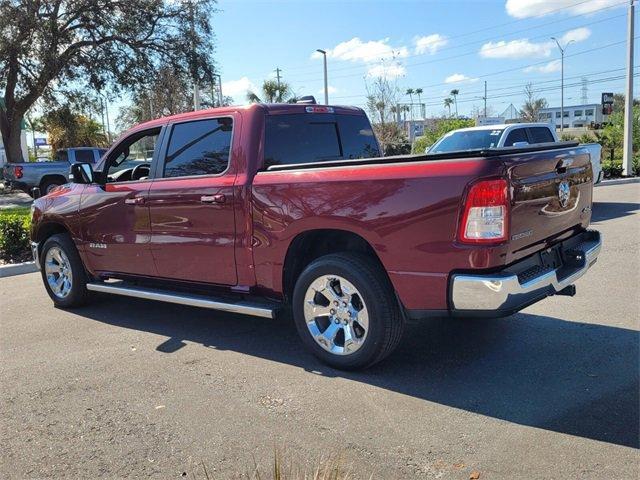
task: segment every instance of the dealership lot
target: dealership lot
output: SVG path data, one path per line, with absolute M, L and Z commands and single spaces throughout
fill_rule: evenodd
M 484 478 L 634 478 L 638 470 L 638 410 L 640 279 L 640 183 L 599 185 L 594 192 L 593 226 L 604 234 L 604 250 L 591 272 L 577 283 L 576 297 L 553 297 L 505 320 L 435 320 L 410 324 L 400 348 L 386 361 L 365 372 L 345 373 L 321 365 L 303 349 L 292 324 L 285 319 L 271 321 L 133 299 L 103 296 L 89 307 L 73 311 L 54 310 L 37 273 L 0 279 L 0 361 L 1 399 L 0 478 L 73 477 L 77 478 L 157 476 L 161 478 L 205 478 L 203 464 L 211 478 L 229 478 L 253 471 L 254 460 L 268 472 L 276 448 L 298 463 L 312 465 L 319 459 L 336 455 L 355 478 L 468 478 L 474 470 Z

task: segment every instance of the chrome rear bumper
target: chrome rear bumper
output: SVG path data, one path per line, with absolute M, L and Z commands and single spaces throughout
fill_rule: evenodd
M 458 313 L 491 313 L 508 315 L 550 295 L 558 293 L 570 286 L 594 264 L 601 250 L 602 242 L 598 231 L 589 231 L 581 234 L 584 238 L 569 239 L 567 247 L 563 250 L 562 255 L 570 251 L 574 261 L 578 260 L 579 265 L 575 266 L 562 265 L 558 268 L 552 269 L 537 265 L 529 266 L 518 273 L 518 264 L 514 265 L 502 272 L 487 274 L 455 274 L 451 276 L 450 305 L 451 310 Z

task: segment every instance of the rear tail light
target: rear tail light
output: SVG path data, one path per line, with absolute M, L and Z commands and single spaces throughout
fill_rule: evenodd
M 23 177 L 23 167 L 21 166 L 15 166 L 14 169 L 14 175 L 16 179 L 19 179 Z
M 481 181 L 472 185 L 469 189 L 466 198 L 459 233 L 459 240 L 464 243 L 481 244 L 491 244 L 500 243 L 507 240 L 508 230 L 509 201 L 508 196 L 508 185 L 506 179 L 495 179 Z

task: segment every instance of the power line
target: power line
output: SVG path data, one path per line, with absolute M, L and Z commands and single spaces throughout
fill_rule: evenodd
M 436 63 L 478 54 L 477 50 L 471 51 L 455 55 L 445 57 L 441 57 L 426 61 L 411 63 L 407 63 L 404 67 L 413 67 Z M 616 16 L 610 17 L 581 25 L 575 28 L 580 28 L 625 16 L 623 15 L 618 15 Z M 357 76 L 361 76 L 362 72 L 352 74 L 336 75 L 332 75 L 332 79 L 347 78 Z M 555 35 L 559 35 L 567 32 L 554 32 L 531 38 L 533 39 Z M 540 62 L 516 68 L 515 70 L 529 66 L 541 65 L 549 62 L 549 60 L 547 59 Z M 495 46 L 484 50 L 487 51 L 503 48 L 500 46 Z M 370 68 L 372 65 L 361 65 L 356 68 Z M 306 78 L 304 79 L 297 79 L 297 81 L 308 81 L 312 79 Z M 336 71 L 338 69 L 332 69 L 332 71 Z

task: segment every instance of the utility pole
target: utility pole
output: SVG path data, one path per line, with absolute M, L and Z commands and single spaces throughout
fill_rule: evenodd
M 325 105 L 329 105 L 328 94 L 328 83 L 327 62 L 327 58 L 326 51 L 321 49 L 319 49 L 315 50 L 323 55 L 324 69 L 324 89 Z
M 484 84 L 484 98 L 483 96 L 484 104 L 484 116 L 486 119 L 487 115 L 487 82 L 485 79 Z
M 551 39 L 555 41 L 560 51 L 561 55 L 561 119 L 560 130 L 562 135 L 564 124 L 564 57 L 566 49 L 570 43 L 574 42 L 574 40 L 568 41 L 563 48 L 557 38 L 551 36 Z
M 111 136 L 109 118 L 108 106 L 108 102 L 106 96 L 104 97 L 105 105 L 106 126 L 107 130 L 107 139 L 109 144 L 111 144 Z
M 630 0 L 628 12 L 627 66 L 627 79 L 625 103 L 623 153 L 623 175 L 628 176 L 632 175 L 633 169 L 632 161 L 633 159 L 632 142 L 633 130 L 633 76 L 634 34 L 634 0 Z

